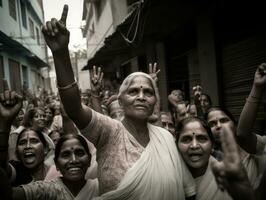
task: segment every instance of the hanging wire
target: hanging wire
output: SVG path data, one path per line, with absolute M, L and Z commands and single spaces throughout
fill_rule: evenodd
M 137 7 L 137 10 L 135 15 L 133 19 L 129 29 L 126 35 L 126 37 L 121 31 L 120 33 L 123 38 L 126 42 L 130 44 L 134 43 L 135 40 L 139 29 L 140 18 L 142 7 L 143 2 L 144 4 L 144 0 L 141 0 L 135 3 Z M 129 36 L 131 32 L 132 28 L 135 23 L 136 20 L 136 26 L 132 39 L 129 39 Z
M 139 31 L 139 35 L 137 43 L 134 44 L 134 46 L 138 47 L 141 43 L 143 39 L 145 26 L 147 21 L 147 19 L 150 13 L 148 9 L 147 11 L 143 16 L 143 20 L 141 21 Z M 147 1 L 146 2 L 147 4 Z

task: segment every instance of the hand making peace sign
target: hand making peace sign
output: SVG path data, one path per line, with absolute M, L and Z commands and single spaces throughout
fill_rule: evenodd
M 149 72 L 148 71 L 149 74 L 156 83 L 158 80 L 158 75 L 160 71 L 160 69 L 157 70 L 157 63 L 155 62 L 154 64 L 150 63 L 149 64 L 149 70 L 148 68 Z
M 101 88 L 102 90 L 103 84 L 103 77 L 104 73 L 102 72 L 101 67 L 99 67 L 93 66 L 93 69 L 91 75 L 91 88 L 93 92 L 100 92 Z

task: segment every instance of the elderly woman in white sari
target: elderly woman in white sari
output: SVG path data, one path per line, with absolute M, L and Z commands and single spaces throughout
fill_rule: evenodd
M 211 155 L 213 144 L 213 136 L 210 129 L 205 121 L 195 117 L 184 118 L 178 125 L 177 130 L 177 140 L 178 148 L 182 156 L 194 178 L 197 186 L 196 197 L 197 200 L 230 200 L 232 199 L 227 192 L 221 191 L 216 183 L 216 181 L 211 169 L 211 162 L 218 162 Z
M 195 190 L 194 181 L 189 172 L 185 167 L 175 145 L 173 138 L 170 133 L 163 129 L 152 125 L 148 123 L 148 118 L 153 112 L 154 107 L 159 98 L 157 89 L 155 83 L 149 75 L 139 72 L 129 75 L 123 82 L 119 92 L 118 99 L 124 110 L 124 118 L 121 122 L 110 118 L 94 111 L 90 108 L 81 104 L 78 86 L 74 78 L 68 50 L 69 33 L 65 26 L 67 15 L 68 7 L 65 6 L 60 20 L 53 19 L 47 23 L 42 29 L 45 39 L 52 52 L 54 59 L 60 96 L 66 112 L 87 139 L 93 143 L 97 149 L 98 174 L 100 194 L 103 194 L 101 199 L 156 199 L 160 200 L 181 199 L 195 195 Z M 93 77 L 101 79 L 102 75 L 101 71 L 94 68 Z
M 90 166 L 91 156 L 86 140 L 82 136 L 78 135 L 67 134 L 67 135 L 62 136 L 59 140 L 55 150 L 55 163 L 57 168 L 61 172 L 62 176 L 49 181 L 38 181 L 12 188 L 12 199 L 15 200 L 80 200 L 88 200 L 92 199 L 98 195 L 98 179 L 85 179 L 85 175 L 88 168 Z

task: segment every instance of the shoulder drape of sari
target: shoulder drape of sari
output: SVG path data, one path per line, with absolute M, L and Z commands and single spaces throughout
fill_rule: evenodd
M 206 171 L 204 175 L 195 179 L 196 181 L 196 185 L 197 189 L 196 194 L 196 200 L 232 200 L 232 199 L 229 194 L 225 191 L 226 192 L 222 192 L 218 187 L 214 176 L 211 169 L 210 164 L 211 162 L 215 162 L 217 160 L 211 156 L 209 160 L 209 163 Z
M 26 185 L 22 185 L 23 190 L 24 189 L 26 197 L 27 200 L 80 200 L 88 200 L 92 199 L 97 196 L 98 196 L 98 180 L 96 179 L 88 179 L 86 183 L 80 191 L 78 195 L 75 198 L 66 186 L 62 181 L 61 178 L 57 178 L 50 181 L 37 181 Z
M 141 199 L 150 200 L 148 199 L 157 200 L 180 200 L 185 199 L 185 196 L 191 196 L 195 194 L 195 188 L 194 181 L 190 173 L 184 174 L 185 166 L 178 152 L 173 138 L 170 133 L 163 129 L 150 124 L 148 125 L 150 141 L 139 159 L 126 173 L 119 185 L 117 189 L 106 193 L 96 199 L 112 200 L 110 199 L 123 200 L 136 200 Z M 187 185 L 184 185 L 184 179 L 189 180 L 190 176 L 192 181 Z

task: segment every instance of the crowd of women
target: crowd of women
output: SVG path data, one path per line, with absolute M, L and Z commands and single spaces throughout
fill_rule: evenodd
M 160 99 L 157 84 L 159 71 L 156 63 L 149 65 L 149 73 L 135 72 L 125 78 L 117 91 L 104 91 L 102 86 L 103 74 L 100 68 L 93 67 L 91 75 L 91 92 L 81 93 L 74 77 L 68 52 L 69 32 L 66 27 L 68 7 L 65 6 L 60 20 L 52 19 L 42 29 L 46 42 L 52 52 L 56 69 L 58 89 L 60 97 L 43 94 L 35 96 L 25 87 L 23 97 L 9 89 L 6 81 L 1 80 L 0 89 L 0 183 L 1 199 L 28 200 L 42 199 L 51 200 L 128 199 L 174 200 L 191 199 L 208 200 L 233 199 L 260 200 L 265 199 L 266 175 L 266 162 L 265 155 L 266 147 L 265 133 L 256 134 L 252 132 L 258 109 L 266 84 L 266 64 L 262 64 L 256 69 L 253 85 L 238 122 L 228 110 L 213 106 L 209 95 L 202 92 L 202 87 L 198 85 L 193 88 L 193 103 L 187 102 L 181 90 L 173 90 L 168 98 L 171 107 L 170 112 L 160 111 Z

